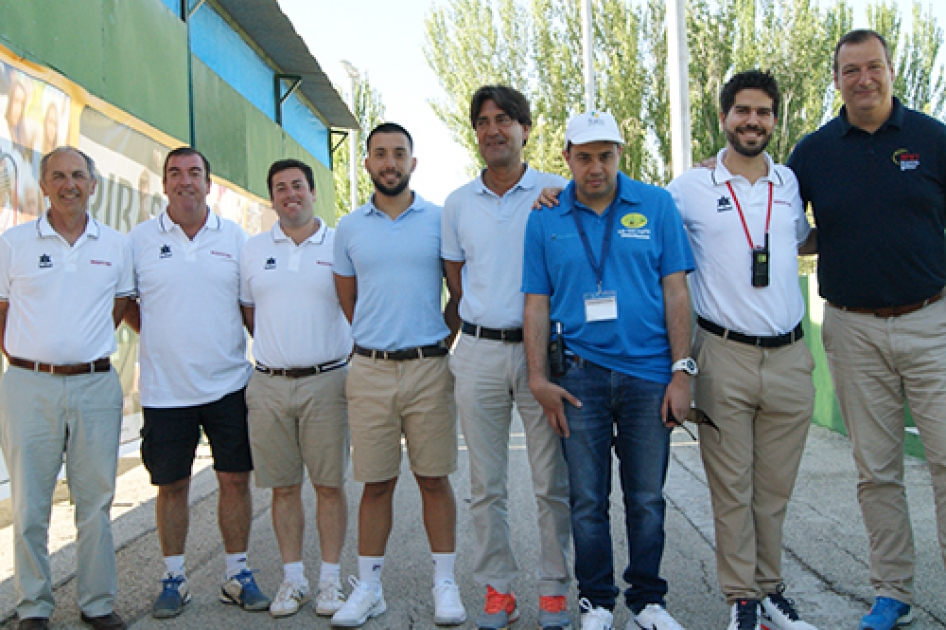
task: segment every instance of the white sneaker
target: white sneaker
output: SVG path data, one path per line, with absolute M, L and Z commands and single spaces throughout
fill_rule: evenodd
M 435 625 L 450 626 L 459 625 L 465 622 L 467 617 L 466 612 L 461 600 L 458 587 L 453 580 L 444 580 L 435 585 L 432 590 L 435 611 L 434 618 Z
M 602 607 L 594 607 L 587 598 L 582 598 L 579 603 L 581 611 L 580 617 L 581 625 L 581 630 L 613 630 L 613 613 Z
M 335 577 L 319 581 L 319 591 L 317 596 L 315 609 L 317 615 L 324 616 L 332 616 L 341 609 L 345 601 L 345 597 L 338 577 Z
M 285 579 L 281 584 L 276 595 L 269 608 L 270 615 L 276 617 L 281 617 L 290 616 L 298 612 L 301 607 L 309 601 L 309 586 L 307 580 L 297 584 Z
M 761 602 L 762 614 L 771 630 L 817 630 L 816 627 L 800 619 L 792 600 L 784 597 L 784 587 L 780 587 L 779 591 L 768 596 Z
M 648 605 L 636 615 L 634 616 L 634 620 L 639 628 L 646 630 L 684 630 L 682 626 L 672 618 L 663 606 L 653 603 Z M 634 626 L 629 624 L 628 628 L 633 630 Z
M 380 586 L 376 589 L 358 580 L 353 576 L 349 576 L 349 582 L 353 589 L 345 604 L 333 615 L 331 622 L 332 626 L 341 627 L 360 627 L 370 618 L 377 617 L 386 611 L 386 605 Z

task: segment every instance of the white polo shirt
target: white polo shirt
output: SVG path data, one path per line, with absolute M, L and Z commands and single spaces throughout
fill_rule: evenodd
M 501 329 L 522 327 L 524 295 L 521 291 L 525 228 L 532 206 L 544 187 L 565 187 L 565 178 L 527 168 L 520 181 L 501 197 L 485 186 L 482 175 L 456 190 L 447 198 L 442 215 L 442 256 L 444 260 L 465 263 L 461 273 L 463 293 L 459 308 L 460 317 L 467 322 L 485 327 Z
M 352 347 L 351 328 L 340 307 L 334 283 L 333 258 L 335 231 L 322 222 L 317 232 L 297 246 L 283 231 L 277 221 L 270 231 L 251 238 L 244 247 L 241 259 L 241 304 L 254 307 L 254 336 L 253 353 L 257 361 L 266 367 L 281 368 L 309 367 L 344 359 L 350 354 Z
M 190 240 L 165 212 L 159 216 L 138 225 L 130 232 L 141 317 L 139 388 L 142 406 L 163 408 L 199 405 L 215 401 L 245 386 L 252 368 L 246 358 L 246 342 L 239 302 L 239 259 L 247 235 L 237 224 L 209 212 L 205 226 Z
M 696 268 L 689 278 L 693 305 L 697 314 L 725 328 L 750 335 L 771 336 L 790 332 L 803 318 L 805 306 L 798 281 L 797 247 L 806 240 L 811 229 L 805 215 L 796 177 L 789 168 L 775 164 L 766 152 L 768 175 L 751 184 L 745 177 L 732 175 L 723 164 L 724 149 L 718 153 L 716 169 L 695 168 L 684 173 L 668 186 L 683 219 L 694 255 Z M 752 253 L 736 204 L 738 198 L 753 243 L 759 247 L 764 241 L 770 181 L 772 185 L 772 205 L 769 241 L 770 255 L 770 286 L 758 288 L 751 285 Z M 731 194 L 727 182 L 731 185 L 736 197 Z
M 44 214 L 40 219 L 7 230 L 0 235 L 0 299 L 9 303 L 4 342 L 7 352 L 13 357 L 53 364 L 87 363 L 113 354 L 117 350 L 112 315 L 115 298 L 134 296 L 134 283 L 130 245 L 123 235 L 88 216 L 84 232 L 72 246 L 55 231 Z

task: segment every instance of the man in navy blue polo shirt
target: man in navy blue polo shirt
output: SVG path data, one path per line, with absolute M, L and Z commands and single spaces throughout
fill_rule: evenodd
M 680 626 L 664 609 L 668 583 L 658 575 L 664 546 L 665 503 L 663 493 L 669 456 L 669 437 L 674 418 L 684 418 L 690 407 L 690 376 L 697 371 L 690 354 L 690 305 L 685 274 L 693 269 L 693 259 L 680 217 L 668 192 L 630 179 L 617 171 L 623 140 L 613 115 L 592 111 L 573 118 L 567 126 L 564 156 L 574 177 L 560 196 L 560 207 L 533 212 L 527 225 L 523 268 L 524 330 L 530 387 L 552 427 L 562 436 L 569 476 L 576 573 L 579 589 L 582 630 L 611 630 L 617 590 L 614 582 L 609 513 L 612 443 L 619 460 L 630 558 L 623 577 L 630 585 L 624 596 L 638 626 L 651 630 L 680 630 Z M 548 379 L 550 330 L 568 351 L 563 370 Z
M 877 32 L 857 29 L 841 37 L 834 52 L 834 81 L 845 103 L 838 116 L 800 142 L 787 163 L 797 175 L 803 200 L 812 206 L 817 226 L 819 291 L 827 302 L 823 325 L 824 344 L 844 422 L 851 438 L 858 475 L 858 496 L 870 542 L 870 578 L 877 597 L 870 613 L 861 620 L 861 630 L 886 630 L 908 622 L 912 618 L 914 563 L 913 541 L 903 481 L 904 403 L 909 407 L 925 447 L 935 492 L 939 540 L 946 559 L 946 301 L 942 300 L 946 274 L 946 125 L 905 106 L 891 94 L 894 77 L 888 45 Z

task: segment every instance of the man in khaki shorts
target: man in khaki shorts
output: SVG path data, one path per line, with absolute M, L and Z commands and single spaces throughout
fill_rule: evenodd
M 456 333 L 458 323 L 455 299 L 441 312 L 443 268 L 440 251 L 442 209 L 423 200 L 407 186 L 417 161 L 412 157 L 412 141 L 407 131 L 398 125 L 385 122 L 368 135 L 366 166 L 376 189 L 370 201 L 340 220 L 335 243 L 334 272 L 339 301 L 353 327 L 354 355 L 347 385 L 355 480 L 365 483 L 359 511 L 359 579 L 351 578 L 354 589 L 347 602 L 331 620 L 334 626 L 357 627 L 386 610 L 380 580 L 386 545 L 392 526 L 393 495 L 401 467 L 401 436 L 406 438 L 409 460 L 421 494 L 425 527 L 433 556 L 435 624 L 458 625 L 467 618 L 454 579 L 456 504 L 448 475 L 457 469 L 457 435 L 453 377 L 448 367 L 446 338 Z
M 344 486 L 349 447 L 345 382 L 352 341 L 350 326 L 339 306 L 332 274 L 334 231 L 314 215 L 315 186 L 312 168 L 298 160 L 288 159 L 272 163 L 267 180 L 273 207 L 280 219 L 270 230 L 249 240 L 242 251 L 240 300 L 247 329 L 254 335 L 255 371 L 246 390 L 249 432 L 257 486 L 272 488 L 272 522 L 284 565 L 284 579 L 269 609 L 273 617 L 292 616 L 310 597 L 302 556 L 305 518 L 301 495 L 304 468 L 317 496 L 317 524 L 322 558 L 316 612 L 321 615 L 333 615 L 342 605 L 339 562 L 346 530 L 347 504 Z

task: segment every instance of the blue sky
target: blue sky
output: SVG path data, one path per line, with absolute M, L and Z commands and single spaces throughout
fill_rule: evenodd
M 348 0 L 344 2 L 309 0 L 278 0 L 280 4 L 330 79 L 347 90 L 348 80 L 340 62 L 345 59 L 367 74 L 373 86 L 381 93 L 389 120 L 405 125 L 414 138 L 418 166 L 412 181 L 412 187 L 431 202 L 441 203 L 450 192 L 468 180 L 466 152 L 453 142 L 449 132 L 428 106 L 428 100 L 441 98 L 443 93 L 423 54 L 424 20 L 434 6 L 446 5 L 445 0 Z M 932 6 L 941 29 L 946 30 L 946 1 L 925 1 L 922 6 Z M 848 0 L 854 8 L 855 26 L 866 26 L 866 0 Z M 901 7 L 901 12 L 908 20 L 912 10 L 912 0 L 892 0 Z

